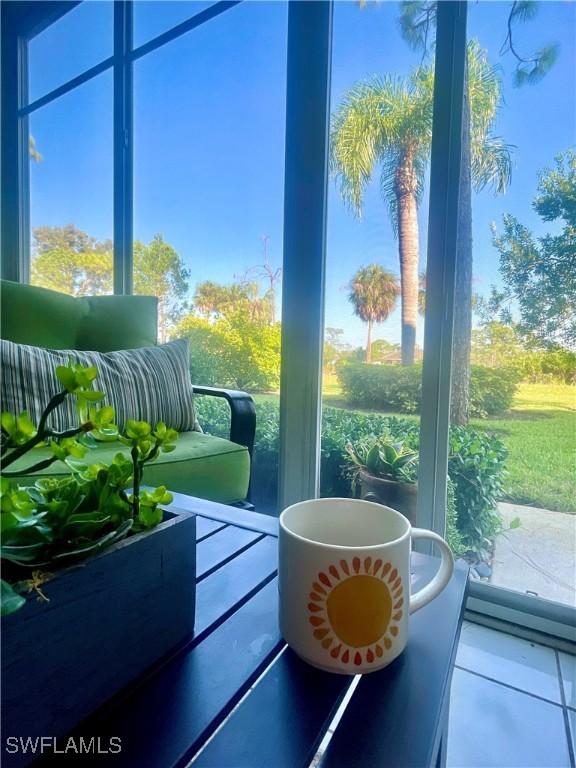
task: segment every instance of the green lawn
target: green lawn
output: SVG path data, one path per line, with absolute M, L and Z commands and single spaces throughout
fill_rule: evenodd
M 506 498 L 513 501 L 554 510 L 576 513 L 576 387 L 562 384 L 521 384 L 510 415 L 504 418 L 491 420 L 474 420 L 474 424 L 479 427 L 492 430 L 499 435 L 510 451 L 507 466 L 509 474 L 506 484 Z
M 506 483 L 506 500 L 554 510 L 576 513 L 576 387 L 562 384 L 520 384 L 511 413 L 498 419 L 473 420 L 472 424 L 477 427 L 492 431 L 500 437 L 510 451 L 507 466 L 509 474 Z M 347 407 L 342 398 L 335 377 L 327 376 L 324 382 L 324 404 L 336 407 Z M 256 400 L 277 399 L 277 395 L 257 395 Z

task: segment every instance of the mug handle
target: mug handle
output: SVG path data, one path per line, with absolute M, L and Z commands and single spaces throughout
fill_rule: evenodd
M 418 610 L 427 604 L 437 596 L 447 585 L 452 575 L 454 568 L 454 560 L 453 555 L 448 545 L 443 538 L 434 532 L 424 529 L 412 528 L 411 535 L 413 540 L 418 539 L 430 539 L 436 542 L 441 552 L 441 563 L 437 573 L 432 580 L 410 598 L 409 610 L 410 614 Z

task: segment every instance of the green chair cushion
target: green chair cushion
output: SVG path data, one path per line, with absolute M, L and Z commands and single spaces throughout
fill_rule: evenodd
M 250 470 L 250 460 L 247 448 L 223 439 L 193 431 L 180 433 L 176 450 L 170 453 L 161 454 L 156 461 L 145 466 L 143 484 L 153 486 L 164 485 L 171 491 L 194 495 L 202 498 L 227 504 L 246 499 Z M 128 448 L 120 443 L 103 443 L 84 457 L 92 463 L 99 462 L 108 463 L 118 451 L 128 455 Z M 31 484 L 39 477 L 48 475 L 55 476 L 68 474 L 67 468 L 58 461 L 46 469 L 18 480 L 21 485 Z M 51 456 L 49 449 L 41 447 L 14 463 L 9 470 L 18 470 Z

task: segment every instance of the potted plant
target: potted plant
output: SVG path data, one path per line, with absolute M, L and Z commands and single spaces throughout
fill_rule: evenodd
M 173 498 L 164 486 L 151 490 L 141 487 L 145 465 L 164 451 L 174 450 L 177 433 L 160 422 L 154 427 L 143 421 L 128 420 L 120 432 L 114 423 L 114 409 L 98 403 L 105 396 L 92 388 L 98 370 L 71 364 L 55 369 L 62 390 L 49 401 L 36 427 L 26 412 L 20 414 L 2 413 L 2 471 L 0 505 L 2 577 L 1 588 L 2 635 L 3 732 L 10 736 L 62 735 L 159 658 L 193 635 L 195 591 L 195 516 L 162 510 Z M 69 396 L 77 400 L 78 424 L 58 433 L 48 426 L 50 414 Z M 119 451 L 109 464 L 88 463 L 89 451 L 99 440 L 118 441 L 129 447 L 129 458 Z M 30 486 L 19 480 L 57 463 L 64 462 L 70 473 L 57 477 L 43 476 Z M 34 462 L 34 449 L 39 445 L 49 446 L 52 457 Z
M 410 448 L 403 442 L 394 442 L 387 437 L 378 437 L 371 436 L 346 445 L 346 454 L 353 480 L 353 488 L 360 486 L 360 495 L 362 499 L 374 501 L 390 507 L 404 514 L 412 524 L 416 524 L 417 487 L 416 480 L 416 472 L 418 453 Z

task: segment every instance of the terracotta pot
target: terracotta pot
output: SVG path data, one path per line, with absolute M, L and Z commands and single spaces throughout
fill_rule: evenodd
M 375 501 L 398 511 L 406 517 L 412 525 L 416 526 L 417 498 L 417 484 L 405 483 L 379 478 L 361 470 L 360 474 L 361 488 L 361 499 Z

